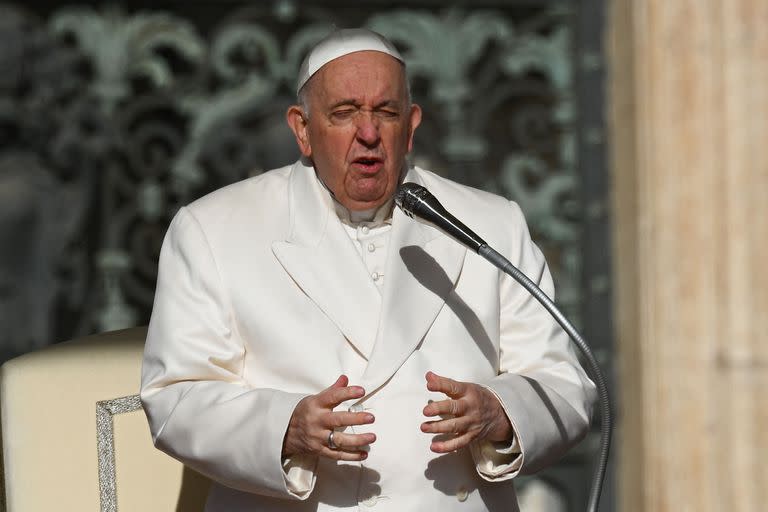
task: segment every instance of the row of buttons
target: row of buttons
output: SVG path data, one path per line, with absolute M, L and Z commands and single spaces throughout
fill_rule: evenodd
M 373 268 L 380 267 L 383 263 L 382 256 L 373 256 L 377 249 L 383 246 L 380 239 L 378 246 L 375 240 L 367 243 L 368 244 L 363 244 L 364 249 L 375 258 L 373 260 L 363 256 L 363 258 L 369 270 Z M 383 273 L 377 270 L 376 271 L 372 271 L 370 275 L 373 281 L 380 285 L 383 277 Z M 357 229 L 364 235 L 367 235 L 371 230 L 366 226 L 362 226 Z M 361 243 L 365 241 L 360 240 Z

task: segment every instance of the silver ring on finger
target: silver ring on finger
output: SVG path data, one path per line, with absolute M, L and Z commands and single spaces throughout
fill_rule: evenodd
M 331 430 L 328 436 L 327 441 L 328 447 L 332 450 L 338 450 L 339 446 L 334 442 L 334 437 L 335 431 Z

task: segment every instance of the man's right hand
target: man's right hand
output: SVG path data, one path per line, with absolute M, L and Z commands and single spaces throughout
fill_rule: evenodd
M 347 400 L 360 398 L 365 395 L 364 389 L 358 386 L 348 386 L 348 377 L 342 374 L 334 384 L 315 395 L 307 396 L 298 403 L 291 417 L 284 440 L 282 454 L 284 458 L 301 454 L 312 454 L 337 460 L 354 461 L 364 460 L 367 456 L 366 446 L 371 444 L 377 439 L 374 433 L 351 434 L 339 432 L 349 426 L 372 424 L 375 416 L 366 412 L 334 412 L 333 409 Z M 330 431 L 334 431 L 333 440 L 337 448 L 332 450 L 328 444 Z

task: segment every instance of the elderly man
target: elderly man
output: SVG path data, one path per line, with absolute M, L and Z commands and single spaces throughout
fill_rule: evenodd
M 371 31 L 358 29 L 333 32 L 310 52 L 301 68 L 298 88 L 299 104 L 288 109 L 287 118 L 303 156 L 300 162 L 221 189 L 181 209 L 172 222 L 162 249 L 156 297 L 144 358 L 142 397 L 156 446 L 214 480 L 207 511 L 318 511 L 374 507 L 383 510 L 508 510 L 517 508 L 511 477 L 552 463 L 587 431 L 594 391 L 564 336 L 540 305 L 506 276 L 435 229 L 415 222 L 393 208 L 393 195 L 402 180 L 420 183 L 551 294 L 553 285 L 542 255 L 531 241 L 518 206 L 499 197 L 460 185 L 405 163 L 422 110 L 410 100 L 403 59 L 386 39 Z

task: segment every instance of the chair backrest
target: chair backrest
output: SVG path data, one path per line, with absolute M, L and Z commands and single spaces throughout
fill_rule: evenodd
M 175 511 L 202 511 L 210 482 L 153 447 L 147 423 L 138 398 L 142 349 L 146 333 L 146 328 L 134 328 L 65 342 L 6 362 L 0 370 L 0 414 L 1 418 L 3 479 L 7 512 L 94 511 Z

